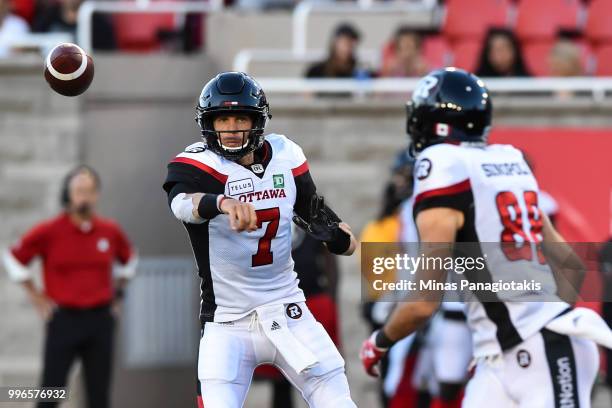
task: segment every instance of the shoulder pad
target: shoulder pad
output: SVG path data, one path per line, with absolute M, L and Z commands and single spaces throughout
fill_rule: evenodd
M 196 142 L 186 147 L 184 150 L 185 153 L 193 153 L 191 154 L 201 153 L 205 151 L 206 147 L 203 142 Z

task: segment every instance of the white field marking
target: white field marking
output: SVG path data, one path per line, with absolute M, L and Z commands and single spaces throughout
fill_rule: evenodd
M 80 67 L 75 71 L 73 73 L 65 74 L 58 72 L 52 65 L 51 61 L 51 57 L 54 51 L 59 47 L 63 46 L 65 44 L 60 44 L 52 49 L 48 54 L 46 62 L 46 66 L 52 76 L 59 80 L 66 81 L 72 80 L 80 77 L 85 71 L 87 67 L 87 55 L 83 49 L 73 43 L 72 45 L 78 49 L 82 57 L 82 61 Z

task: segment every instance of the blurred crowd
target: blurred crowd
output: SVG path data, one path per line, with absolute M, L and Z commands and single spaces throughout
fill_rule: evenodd
M 407 26 L 399 26 L 391 38 L 381 47 L 380 67 L 369 67 L 368 63 L 359 59 L 358 51 L 361 35 L 357 28 L 348 23 L 342 23 L 335 30 L 331 37 L 328 54 L 325 59 L 310 66 L 304 75 L 309 78 L 354 78 L 359 79 L 377 77 L 420 77 L 432 69 L 452 64 L 452 60 L 444 49 L 428 50 L 427 47 L 436 48 L 432 43 L 439 40 L 438 35 L 425 31 L 420 31 Z M 490 27 L 483 40 L 473 68 L 476 74 L 482 77 L 524 77 L 537 76 L 527 66 L 520 43 L 512 30 L 500 27 Z M 588 74 L 584 64 L 582 53 L 572 34 L 560 31 L 549 51 L 547 58 L 550 76 L 562 77 L 583 76 Z
M 202 40 L 202 16 L 188 15 L 179 20 L 174 14 L 118 14 L 114 15 L 94 13 L 92 20 L 92 45 L 94 49 L 104 51 L 120 50 L 129 51 L 145 51 L 157 49 L 190 52 L 200 47 Z M 24 51 L 20 43 L 28 34 L 58 33 L 67 35 L 71 42 L 76 42 L 78 12 L 83 0 L 0 0 L 0 57 L 6 57 L 15 52 Z
M 77 14 L 82 0 L 61 0 L 57 1 L 35 0 L 0 0 L 0 56 L 8 54 L 10 48 L 6 45 L 2 46 L 3 43 L 18 39 L 29 33 L 64 33 L 70 35 L 75 40 L 77 24 Z M 107 16 L 95 15 L 92 23 L 94 32 L 94 47 L 101 50 L 110 50 L 116 47 L 115 37 L 112 23 Z
M 400 25 L 386 42 L 380 45 L 379 57 L 376 62 L 360 60 L 357 50 L 363 36 L 356 27 L 348 23 L 340 23 L 332 34 L 326 58 L 307 68 L 305 76 L 313 78 L 419 77 L 432 68 L 452 65 L 472 71 L 483 77 L 576 76 L 594 75 L 603 76 L 612 65 L 612 53 L 606 53 L 610 46 L 606 39 L 609 33 L 597 25 L 598 1 L 585 2 L 577 0 L 567 2 L 567 10 L 559 10 L 559 16 L 538 26 L 531 23 L 542 10 L 534 8 L 530 2 L 506 0 L 498 2 L 470 0 L 466 3 L 450 0 L 409 0 L 434 7 L 444 13 L 439 26 L 420 31 L 409 25 Z M 204 41 L 204 20 L 201 15 L 191 14 L 180 16 L 169 13 L 157 14 L 103 14 L 95 13 L 92 20 L 93 48 L 98 50 L 145 51 L 160 50 L 178 52 L 188 52 L 200 49 Z M 29 33 L 63 33 L 75 40 L 78 10 L 83 0 L 0 0 L 0 57 L 9 55 L 9 44 Z M 233 0 L 224 2 L 225 6 L 243 10 L 264 10 L 295 7 L 296 0 Z M 473 7 L 481 4 L 482 14 L 474 22 L 467 20 Z M 540 8 L 547 3 L 561 3 L 553 0 L 548 0 L 540 3 Z

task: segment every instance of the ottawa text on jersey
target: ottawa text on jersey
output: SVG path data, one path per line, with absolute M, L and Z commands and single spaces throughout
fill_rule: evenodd
M 472 282 L 465 280 L 458 282 L 441 282 L 434 280 L 427 280 L 415 281 L 403 279 L 395 282 L 385 282 L 382 280 L 374 280 L 372 284 L 374 291 L 414 291 L 418 290 L 429 291 L 455 291 L 459 290 L 480 291 L 486 291 L 494 293 L 502 291 L 534 292 L 538 292 L 542 290 L 542 284 L 534 280 L 512 281 L 504 281 L 500 280 L 493 282 Z

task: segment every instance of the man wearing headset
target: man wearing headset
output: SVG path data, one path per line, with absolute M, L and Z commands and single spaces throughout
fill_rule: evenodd
M 89 408 L 105 408 L 111 405 L 109 396 L 115 315 L 127 281 L 134 275 L 137 261 L 135 253 L 122 229 L 114 221 L 97 216 L 95 211 L 100 189 L 100 177 L 91 167 L 81 165 L 72 170 L 65 178 L 61 198 L 64 209 L 60 214 L 35 226 L 24 235 L 19 242 L 3 254 L 3 261 L 11 279 L 23 286 L 34 306 L 46 324 L 46 336 L 44 344 L 44 364 L 41 382 L 42 387 L 66 387 L 69 370 L 76 357 L 82 361 Z M 36 256 L 42 259 L 42 290 L 37 288 L 27 267 Z M 55 402 L 40 403 L 39 407 L 56 407 Z M 113 265 L 116 260 L 121 264 L 113 278 Z

